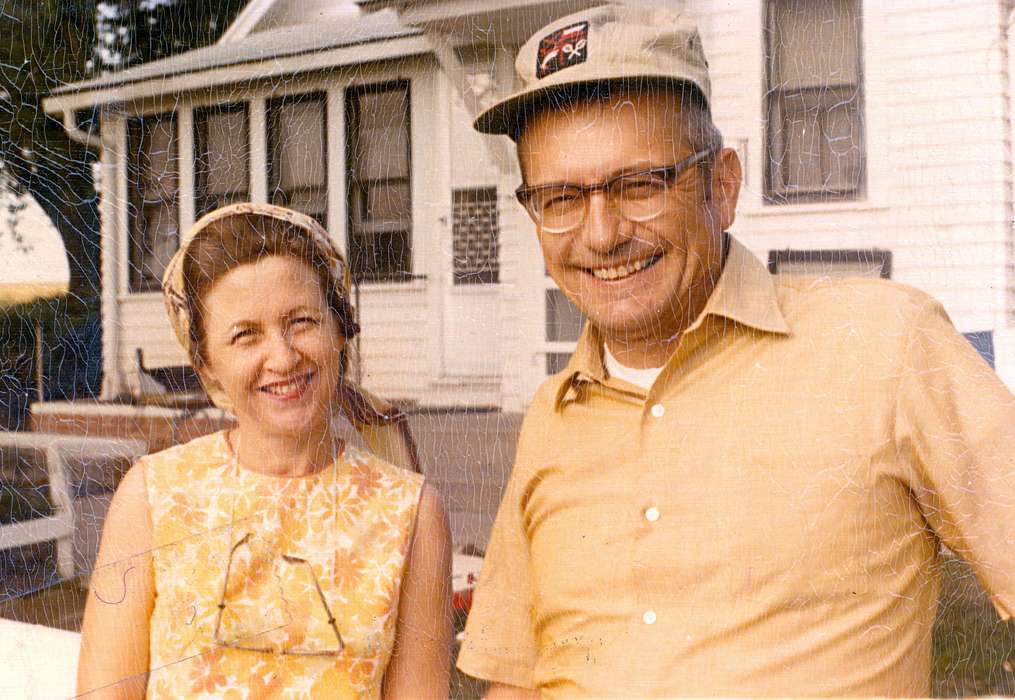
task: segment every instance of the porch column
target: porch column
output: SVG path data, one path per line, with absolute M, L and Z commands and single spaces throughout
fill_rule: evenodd
M 119 298 L 122 285 L 120 275 L 122 254 L 120 232 L 126 237 L 126 226 L 121 226 L 121 220 L 126 220 L 126 167 L 121 165 L 126 153 L 126 123 L 121 117 L 111 117 L 104 111 L 100 117 L 100 135 L 103 145 L 100 160 L 93 169 L 95 187 L 99 197 L 101 290 L 100 305 L 102 332 L 102 379 L 100 398 L 108 400 L 122 393 L 125 387 L 124 377 L 119 360 L 119 342 L 120 320 Z

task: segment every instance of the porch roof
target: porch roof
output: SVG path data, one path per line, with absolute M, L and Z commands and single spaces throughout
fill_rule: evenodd
M 47 112 L 55 113 L 138 98 L 175 93 L 185 90 L 239 82 L 255 78 L 262 78 L 400 57 L 430 52 L 430 47 L 420 30 L 403 25 L 393 10 L 384 10 L 346 20 L 298 25 L 255 33 L 238 42 L 212 45 L 92 79 L 69 84 L 56 89 L 43 103 Z

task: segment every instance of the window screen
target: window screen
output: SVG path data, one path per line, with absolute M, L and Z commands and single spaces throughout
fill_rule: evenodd
M 128 178 L 130 231 L 129 236 L 129 286 L 131 292 L 152 291 L 160 289 L 162 274 L 179 244 L 179 220 L 178 216 L 179 170 L 176 122 L 173 114 L 168 113 L 129 120 L 128 126 Z
M 269 199 L 273 203 L 300 211 L 313 217 L 323 226 L 327 226 L 327 138 L 324 94 L 315 94 L 286 97 L 271 101 L 268 106 L 268 177 Z
M 865 186 L 865 159 L 862 64 L 860 42 L 862 24 L 857 0 L 769 0 L 767 7 L 768 91 L 766 95 L 768 168 L 766 175 L 766 198 L 770 203 L 854 199 L 862 196 Z
M 194 133 L 195 211 L 198 216 L 230 203 L 249 201 L 249 141 L 248 114 L 246 105 L 228 105 L 206 109 L 196 110 L 194 117 Z
M 455 285 L 470 284 L 495 283 L 499 281 L 499 220 L 496 188 L 457 189 L 453 193 L 453 272 Z
M 349 230 L 348 249 L 352 273 L 357 279 L 365 281 L 405 281 L 411 279 L 411 212 L 409 86 L 403 82 L 350 89 L 347 93 Z

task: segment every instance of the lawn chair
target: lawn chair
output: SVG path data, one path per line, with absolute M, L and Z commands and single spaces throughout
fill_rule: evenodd
M 48 480 L 49 494 L 47 506 L 38 517 L 0 524 L 0 549 L 7 549 L 56 540 L 58 574 L 63 580 L 75 577 L 74 547 L 75 535 L 75 519 L 74 496 L 79 490 L 86 491 L 90 481 L 112 491 L 118 476 L 111 473 L 89 473 L 89 466 L 104 460 L 123 460 L 132 462 L 147 453 L 147 445 L 144 441 L 24 432 L 0 431 L 0 453 L 5 464 L 0 464 L 7 479 L 18 469 L 15 463 L 22 464 L 17 452 L 28 451 L 45 456 L 45 474 L 25 474 L 24 481 L 38 487 L 40 479 Z

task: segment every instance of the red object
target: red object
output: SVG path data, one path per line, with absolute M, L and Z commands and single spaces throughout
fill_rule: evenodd
M 468 613 L 471 608 L 474 588 L 469 588 L 462 591 L 457 591 L 453 593 L 452 606 L 454 610 L 462 612 Z M 474 582 L 471 573 L 469 577 L 470 583 Z
M 588 30 L 589 22 L 582 22 L 558 30 L 548 35 L 541 40 L 537 51 L 537 60 L 536 73 L 537 79 L 541 79 L 560 70 L 585 62 L 587 58 Z

